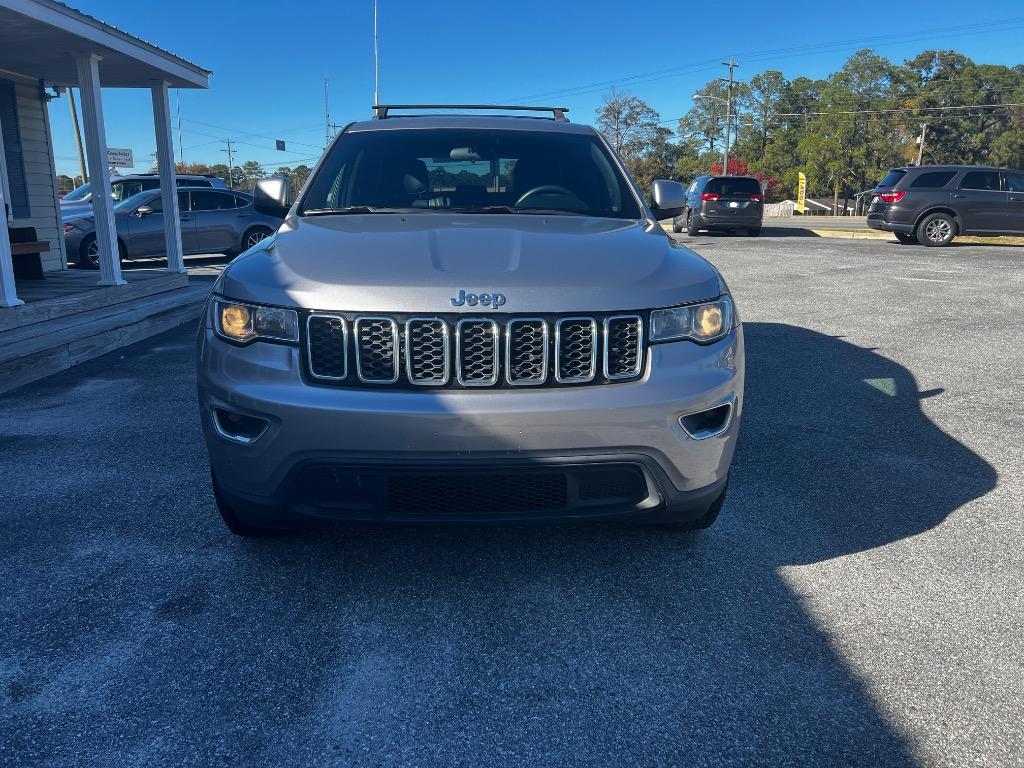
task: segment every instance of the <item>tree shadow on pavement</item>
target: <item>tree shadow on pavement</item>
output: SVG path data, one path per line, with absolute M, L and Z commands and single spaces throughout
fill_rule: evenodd
M 699 535 L 669 534 L 609 525 L 390 528 L 346 526 L 278 541 L 242 542 L 220 533 L 212 504 L 167 506 L 173 518 L 136 534 L 161 556 L 136 562 L 130 578 L 119 576 L 135 607 L 100 620 L 113 636 L 132 634 L 133 664 L 107 671 L 116 681 L 72 722 L 83 744 L 106 745 L 100 723 L 122 723 L 108 758 L 159 757 L 159 761 L 291 765 L 349 764 L 492 765 L 911 765 L 914 757 L 780 575 L 779 566 L 814 563 L 888 544 L 927 531 L 995 485 L 995 470 L 925 417 L 911 372 L 869 350 L 795 326 L 747 323 L 747 391 L 742 435 L 728 501 L 717 526 Z M 25 717 L 35 744 L 59 758 L 74 747 L 43 725 L 52 718 L 52 692 Z M 96 621 L 71 614 L 49 643 L 79 648 L 98 632 Z M 182 499 L 205 484 L 200 455 L 183 479 L 153 480 Z M 161 424 L 153 436 L 173 451 L 175 424 Z

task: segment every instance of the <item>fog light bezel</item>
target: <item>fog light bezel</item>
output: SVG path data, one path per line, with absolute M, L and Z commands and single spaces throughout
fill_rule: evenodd
M 677 422 L 688 438 L 698 441 L 706 440 L 721 436 L 728 431 L 731 426 L 735 411 L 735 400 L 730 400 L 711 407 L 678 416 Z M 687 427 L 685 420 L 689 418 L 703 415 L 723 408 L 727 409 L 724 420 L 719 427 L 711 429 L 702 429 L 692 430 Z
M 211 420 L 217 434 L 228 441 L 241 445 L 250 445 L 257 441 L 266 433 L 270 423 L 267 418 L 239 412 L 220 406 L 211 406 Z M 230 427 L 223 424 L 221 420 L 221 413 L 256 421 L 261 423 L 261 427 L 257 433 L 233 432 Z

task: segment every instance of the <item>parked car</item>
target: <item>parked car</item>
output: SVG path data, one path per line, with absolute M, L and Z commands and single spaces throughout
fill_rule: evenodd
M 956 236 L 963 234 L 987 236 L 1024 234 L 1024 171 L 981 166 L 926 165 L 897 168 L 890 171 L 875 188 L 875 195 L 867 217 L 868 226 L 875 229 L 892 232 L 901 243 L 943 246 L 950 244 Z
M 115 203 L 121 202 L 140 192 L 159 189 L 160 185 L 159 175 L 153 174 L 133 174 L 133 175 L 113 177 L 111 181 L 111 196 Z M 60 201 L 61 214 L 63 219 L 84 213 L 91 215 L 92 183 L 89 182 L 69 192 Z M 227 188 L 226 183 L 220 178 L 208 175 L 183 174 L 177 176 L 177 186 L 186 187 Z
M 229 264 L 215 284 L 198 340 L 198 397 L 217 504 L 226 525 L 239 535 L 262 535 L 293 526 L 302 519 L 436 521 L 610 518 L 696 530 L 712 524 L 724 501 L 743 403 L 743 336 L 726 283 L 710 263 L 674 242 L 655 222 L 679 214 L 686 192 L 676 181 L 654 181 L 648 206 L 609 145 L 593 127 L 568 123 L 557 108 L 553 118 L 466 115 L 388 116 L 394 108 L 378 108 L 378 118 L 348 126 L 325 154 L 294 205 L 285 178 L 261 180 L 254 193 L 257 210 L 288 215 L 271 245 L 258 245 Z
M 694 180 L 687 189 L 687 203 L 681 215 L 672 219 L 673 232 L 678 233 L 685 229 L 689 235 L 696 235 L 702 230 L 746 231 L 750 236 L 758 236 L 761 231 L 763 215 L 763 188 L 756 178 L 744 176 L 714 176 L 704 175 Z
M 234 254 L 246 250 L 274 232 L 281 223 L 280 219 L 257 212 L 251 196 L 242 192 L 205 188 L 180 188 L 178 194 L 183 254 L 216 253 Z M 121 259 L 128 260 L 166 255 L 163 218 L 162 195 L 157 191 L 144 191 L 114 205 L 114 213 Z M 68 257 L 76 259 L 79 267 L 93 269 L 99 268 L 99 254 L 95 232 L 95 222 L 90 210 L 89 214 L 69 218 L 63 223 Z

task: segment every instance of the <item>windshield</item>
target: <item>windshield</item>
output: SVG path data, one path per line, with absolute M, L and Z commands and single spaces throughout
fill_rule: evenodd
M 116 212 L 125 211 L 131 211 L 145 204 L 154 198 L 153 190 L 142 192 L 133 195 L 115 204 L 112 209 Z M 155 197 L 160 197 L 157 194 Z
M 91 183 L 86 183 L 66 194 L 62 199 L 66 201 L 76 201 L 85 199 L 91 192 Z
M 360 212 L 372 212 L 376 209 L 412 209 L 426 212 L 452 210 L 467 212 L 552 212 L 590 216 L 637 219 L 643 216 L 626 182 L 596 136 L 523 130 L 466 129 L 362 130 L 345 136 L 334 147 L 302 200 L 302 213 L 344 212 L 354 207 Z

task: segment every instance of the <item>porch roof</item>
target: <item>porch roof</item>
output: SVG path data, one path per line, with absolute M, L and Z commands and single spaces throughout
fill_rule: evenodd
M 147 88 L 154 81 L 165 81 L 174 88 L 207 88 L 210 71 L 55 0 L 0 0 L 0 69 L 44 81 L 52 86 L 78 86 L 78 72 L 73 53 L 92 53 L 102 56 L 99 67 L 103 87 Z

